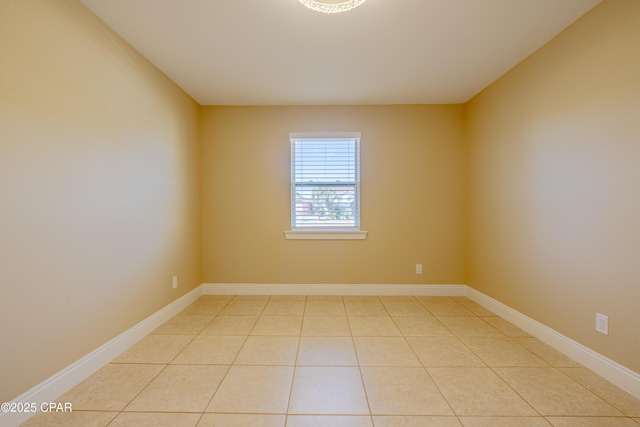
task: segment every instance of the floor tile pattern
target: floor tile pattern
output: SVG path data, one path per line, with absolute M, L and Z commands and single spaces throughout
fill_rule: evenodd
M 204 296 L 57 400 L 74 404 L 72 413 L 38 413 L 23 426 L 164 427 L 404 427 L 423 426 L 446 427 L 640 427 L 640 401 L 466 297 L 318 296 L 260 296 Z

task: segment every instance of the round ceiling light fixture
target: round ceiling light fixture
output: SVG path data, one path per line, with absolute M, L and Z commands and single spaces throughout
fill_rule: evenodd
M 307 7 L 315 11 L 326 13 L 334 13 L 345 12 L 355 8 L 365 2 L 365 0 L 298 0 Z

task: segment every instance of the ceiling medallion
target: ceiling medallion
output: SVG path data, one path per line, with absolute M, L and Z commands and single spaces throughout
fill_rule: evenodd
M 334 13 L 345 12 L 350 10 L 360 5 L 366 1 L 364 0 L 298 0 L 307 7 L 315 11 L 326 13 Z

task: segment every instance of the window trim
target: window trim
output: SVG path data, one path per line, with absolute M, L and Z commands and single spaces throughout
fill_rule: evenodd
M 366 239 L 368 232 L 359 228 L 360 220 L 360 182 L 359 178 L 360 162 L 360 152 L 358 147 L 358 156 L 357 163 L 358 175 L 356 183 L 356 189 L 358 196 L 358 226 L 332 227 L 292 227 L 284 232 L 286 239 L 291 240 L 361 240 Z M 289 137 L 290 143 L 292 148 L 295 139 L 320 139 L 324 138 L 331 139 L 336 138 L 357 139 L 359 147 L 361 136 L 361 132 L 290 132 Z M 293 225 L 293 199 L 294 185 L 293 178 L 291 178 L 290 186 L 292 194 L 290 194 L 291 212 L 290 224 Z M 292 156 L 292 150 L 290 152 Z
M 364 230 L 342 231 L 334 231 L 325 229 L 323 230 L 316 230 L 312 231 L 302 230 L 288 230 L 284 232 L 287 240 L 365 240 L 369 232 Z

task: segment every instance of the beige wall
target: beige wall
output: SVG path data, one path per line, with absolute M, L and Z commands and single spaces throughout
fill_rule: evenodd
M 352 107 L 206 107 L 202 115 L 202 161 L 203 281 L 213 283 L 332 283 L 353 284 L 464 283 L 463 234 L 463 157 L 462 106 L 364 106 Z M 290 228 L 290 151 L 289 132 L 356 131 L 362 132 L 361 149 L 361 228 L 370 232 L 365 241 L 287 241 L 282 233 Z M 415 263 L 424 264 L 424 275 L 415 275 Z
M 0 332 L 0 401 L 11 400 L 200 284 L 199 212 L 198 105 L 124 42 L 77 1 L 3 0 L 0 4 Z M 171 276 L 179 274 L 180 288 L 171 290 Z
M 469 141 L 471 259 L 468 284 L 639 373 L 640 370 L 640 2 L 636 0 L 611 0 L 603 3 L 467 104 Z M 596 310 L 609 315 L 610 333 L 607 337 L 594 332 Z

